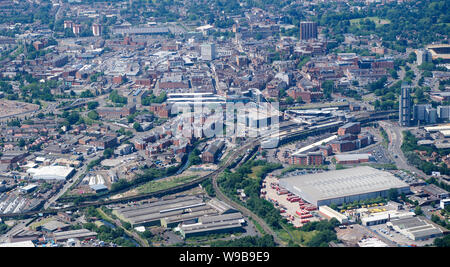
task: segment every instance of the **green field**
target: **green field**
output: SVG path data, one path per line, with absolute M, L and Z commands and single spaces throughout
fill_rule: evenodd
M 304 232 L 306 231 L 294 230 L 290 231 L 290 236 L 288 232 L 284 230 L 276 231 L 279 238 L 286 242 L 290 242 L 288 241 L 291 240 L 295 243 L 299 245 L 305 245 L 315 236 L 318 231 Z M 291 237 L 292 234 L 292 239 Z
M 190 182 L 195 179 L 198 178 L 198 175 L 192 175 L 194 176 L 173 177 L 165 179 L 163 179 L 155 181 L 151 181 L 143 185 L 138 187 L 137 189 L 139 193 L 149 193 L 170 188 Z
M 380 27 L 382 25 L 386 24 L 390 24 L 390 20 L 385 19 L 381 19 L 378 17 L 368 17 L 364 18 L 352 19 L 350 21 L 351 25 L 356 24 L 360 24 L 358 23 L 362 20 L 368 19 L 372 21 L 376 24 L 376 27 Z

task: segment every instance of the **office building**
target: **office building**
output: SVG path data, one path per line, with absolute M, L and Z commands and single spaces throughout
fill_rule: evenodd
M 315 22 L 305 21 L 307 22 L 301 22 L 300 25 L 300 40 L 306 40 L 313 39 L 317 39 L 318 32 L 317 31 L 317 23 Z
M 411 117 L 411 101 L 410 94 L 411 86 L 410 86 L 405 83 L 404 82 L 401 86 L 401 92 L 399 104 L 399 124 L 402 126 L 408 126 L 410 125 Z

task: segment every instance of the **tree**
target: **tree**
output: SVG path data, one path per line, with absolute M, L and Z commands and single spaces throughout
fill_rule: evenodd
M 140 123 L 136 122 L 133 124 L 133 128 L 137 131 L 139 132 L 143 131 L 142 127 L 141 127 Z
M 19 147 L 24 147 L 26 144 L 25 140 L 22 138 L 21 138 L 18 143 Z
M 114 154 L 114 152 L 112 148 L 108 148 L 104 150 L 103 155 L 105 158 L 111 158 Z
M 331 95 L 333 91 L 334 87 L 334 82 L 330 80 L 327 80 L 322 83 L 322 87 L 324 96 L 324 98 L 329 99 L 331 98 Z
M 87 115 L 90 119 L 94 120 L 98 120 L 99 119 L 99 115 L 95 110 L 91 110 Z
M 389 200 L 396 201 L 398 197 L 398 190 L 394 188 L 391 188 L 390 190 L 389 188 L 388 195 Z
M 86 90 L 84 91 L 80 94 L 81 99 L 82 98 L 89 98 L 94 97 L 93 93 L 91 91 L 87 90 Z
M 414 211 L 416 215 L 422 215 L 423 213 L 423 212 L 420 206 L 416 206 L 415 211 Z
M 89 110 L 93 110 L 96 109 L 99 105 L 99 103 L 95 101 L 91 101 L 93 102 L 88 102 L 87 106 Z
M 292 97 L 288 96 L 287 98 L 286 96 L 285 103 L 288 104 L 293 104 L 294 103 L 294 99 Z

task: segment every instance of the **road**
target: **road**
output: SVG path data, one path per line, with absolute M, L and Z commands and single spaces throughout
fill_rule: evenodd
M 89 164 L 85 164 L 81 169 L 78 169 L 76 174 L 72 179 L 71 178 L 72 182 L 67 182 L 59 192 L 49 199 L 48 199 L 44 205 L 44 209 L 47 209 L 54 203 L 74 184 L 78 183 L 79 180 L 82 176 L 87 170 L 87 165 Z M 91 161 L 97 160 L 99 157 L 100 159 L 100 154 L 91 159 L 93 160 Z
M 384 121 L 380 121 L 379 124 L 383 127 L 386 132 L 388 136 L 390 141 L 389 143 L 388 150 L 390 153 L 391 159 L 395 162 L 396 166 L 400 169 L 408 170 L 408 171 L 416 173 L 421 179 L 426 179 L 427 175 L 415 167 L 410 165 L 405 157 L 401 148 L 403 137 L 402 130 L 406 130 L 390 122 Z M 394 156 L 397 155 L 397 157 Z

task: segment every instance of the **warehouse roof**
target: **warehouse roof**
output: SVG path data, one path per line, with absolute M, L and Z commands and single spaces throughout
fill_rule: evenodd
M 61 166 L 45 166 L 35 169 L 28 169 L 27 172 L 28 173 L 32 174 L 34 179 L 66 179 L 74 170 L 75 169 L 71 167 Z
M 6 243 L 2 243 L 1 242 L 0 247 L 35 247 L 34 243 L 31 241 L 22 241 L 20 242 Z
M 318 200 L 325 199 L 330 199 L 348 196 L 381 191 L 388 190 L 392 188 L 401 188 L 410 187 L 406 183 L 398 179 L 392 174 L 388 172 L 382 171 L 366 166 L 360 166 L 362 167 L 351 168 L 340 170 L 311 174 L 303 175 L 280 179 L 280 185 L 294 189 L 301 193 L 303 192 L 312 197 Z
M 54 239 L 57 241 L 62 240 L 66 240 L 72 238 L 84 238 L 94 236 L 98 235 L 97 234 L 96 232 L 93 232 L 86 229 L 80 229 L 78 230 L 72 230 L 68 231 L 58 232 L 53 233 Z
M 368 159 L 366 160 L 370 159 L 371 155 L 372 154 L 364 153 L 362 154 L 343 154 L 335 155 L 336 160 L 339 161 L 350 161 L 355 160 Z

